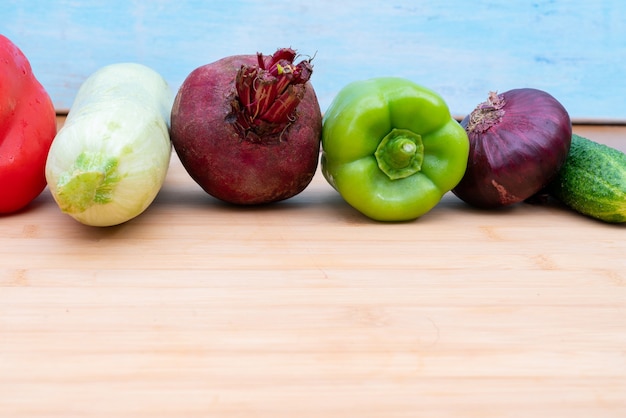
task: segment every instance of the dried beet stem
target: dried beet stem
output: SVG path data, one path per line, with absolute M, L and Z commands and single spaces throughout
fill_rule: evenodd
M 295 51 L 289 48 L 278 49 L 272 56 L 264 56 L 258 52 L 256 65 L 242 65 L 237 74 L 235 81 L 236 97 L 231 101 L 232 109 L 236 126 L 244 138 L 253 142 L 259 142 L 268 143 L 280 141 L 283 132 L 297 118 L 296 109 L 305 94 L 306 85 L 312 74 L 312 65 L 310 59 L 294 64 L 296 56 Z

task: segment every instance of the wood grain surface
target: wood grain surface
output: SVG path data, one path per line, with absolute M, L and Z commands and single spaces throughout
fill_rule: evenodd
M 415 222 L 386 224 L 369 221 L 347 206 L 318 173 L 310 187 L 293 199 L 265 208 L 234 208 L 211 199 L 191 180 L 174 155 L 164 188 L 148 211 L 124 225 L 108 228 L 87 228 L 59 211 L 47 190 L 25 212 L 0 218 L 0 417 L 235 418 L 408 417 L 623 418 L 626 414 L 626 245 L 624 225 L 606 225 L 574 213 L 554 203 L 543 206 L 523 204 L 496 213 L 472 210 L 449 193 L 434 210 Z M 576 126 L 574 131 L 626 151 L 626 127 Z

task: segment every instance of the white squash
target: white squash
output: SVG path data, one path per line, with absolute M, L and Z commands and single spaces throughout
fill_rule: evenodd
M 169 167 L 172 149 L 169 133 L 170 114 L 173 101 L 173 93 L 166 81 L 151 68 L 135 63 L 120 63 L 106 66 L 93 73 L 81 86 L 71 107 L 63 127 L 58 132 L 49 151 L 46 167 L 46 177 L 49 188 L 59 208 L 83 224 L 94 226 L 110 226 L 123 223 L 141 214 L 151 204 L 162 187 Z

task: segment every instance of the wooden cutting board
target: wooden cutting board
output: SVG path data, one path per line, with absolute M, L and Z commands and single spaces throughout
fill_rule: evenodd
M 196 418 L 447 417 L 619 418 L 626 416 L 626 237 L 624 225 L 607 225 L 583 217 L 554 204 L 545 206 L 520 205 L 494 213 L 473 210 L 449 193 L 433 211 L 415 222 L 383 224 L 369 221 L 346 205 L 318 173 L 310 187 L 293 199 L 263 208 L 234 208 L 211 199 L 191 180 L 174 155 L 165 186 L 149 211 L 127 224 L 110 228 L 88 228 L 59 212 L 47 189 L 26 212 L 0 218 L 0 416 L 9 418 L 62 417 Z M 626 127 L 577 127 L 574 131 L 626 150 Z

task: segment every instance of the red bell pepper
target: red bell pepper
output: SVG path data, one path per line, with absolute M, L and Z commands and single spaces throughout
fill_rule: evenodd
M 45 167 L 48 152 L 57 130 L 56 123 L 56 113 L 50 96 L 33 74 L 29 61 L 18 47 L 11 40 L 0 34 L 0 214 L 13 213 L 23 208 L 38 196 L 46 188 Z

